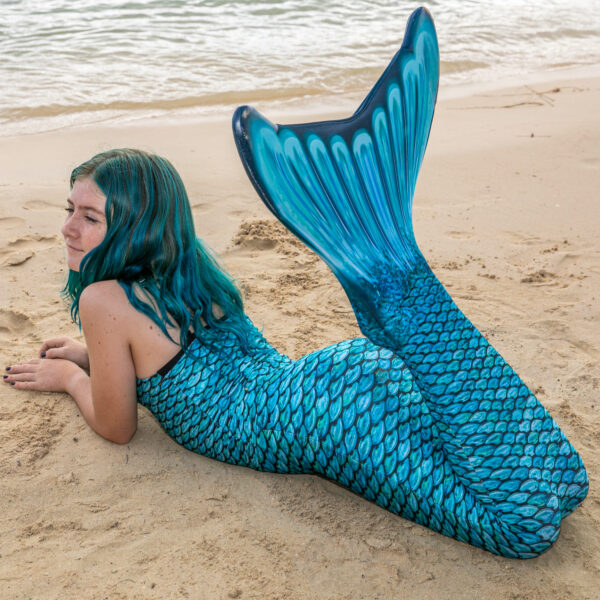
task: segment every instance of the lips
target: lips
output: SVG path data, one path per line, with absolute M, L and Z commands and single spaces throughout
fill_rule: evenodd
M 71 251 L 78 252 L 83 252 L 83 250 L 78 248 L 76 248 L 68 244 L 66 244 L 67 249 Z

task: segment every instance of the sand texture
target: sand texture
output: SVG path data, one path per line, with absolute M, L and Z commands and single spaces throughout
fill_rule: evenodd
M 583 456 L 592 485 L 585 503 L 564 522 L 559 540 L 545 555 L 530 561 L 506 560 L 440 535 L 395 516 L 330 482 L 314 477 L 265 474 L 220 463 L 187 451 L 170 440 L 147 411 L 140 407 L 138 432 L 127 446 L 112 445 L 89 430 L 68 395 L 23 392 L 4 385 L 0 403 L 0 598 L 5 599 L 300 599 L 583 599 L 600 599 L 600 387 L 600 209 L 600 79 L 563 80 L 439 101 L 413 207 L 417 239 L 429 263 L 461 308 L 535 392 Z M 277 348 L 293 357 L 360 333 L 344 292 L 323 263 L 277 223 L 255 195 L 236 154 L 227 115 L 211 121 L 155 121 L 65 129 L 41 134 L 0 138 L 0 335 L 3 365 L 34 357 L 44 339 L 60 334 L 79 336 L 58 294 L 66 277 L 61 233 L 70 169 L 99 150 L 127 146 L 148 149 L 172 159 L 187 185 L 199 234 L 214 248 L 245 289 L 248 314 Z

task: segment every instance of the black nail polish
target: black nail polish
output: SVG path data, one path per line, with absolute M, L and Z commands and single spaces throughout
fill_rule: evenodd
M 7 371 L 10 371 L 11 367 L 5 367 L 6 372 Z
M 14 386 L 15 384 L 15 382 L 10 382 L 10 385 Z
M 9 377 L 6 375 L 4 375 L 3 378 L 5 380 Z
M 44 352 L 39 355 L 43 358 L 46 356 L 46 352 Z

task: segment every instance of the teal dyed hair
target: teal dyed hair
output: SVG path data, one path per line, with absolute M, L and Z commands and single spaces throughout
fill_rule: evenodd
M 101 280 L 117 280 L 125 291 L 132 306 L 150 318 L 167 334 L 167 325 L 181 327 L 180 344 L 187 347 L 187 332 L 192 326 L 199 339 L 207 339 L 221 332 L 231 331 L 246 347 L 248 322 L 244 314 L 242 298 L 232 279 L 218 264 L 215 258 L 196 235 L 187 193 L 179 175 L 170 162 L 158 156 L 134 149 L 117 149 L 98 154 L 73 170 L 70 180 L 71 189 L 76 180 L 88 177 L 94 181 L 106 197 L 107 232 L 103 241 L 82 259 L 79 272 L 71 271 L 63 293 L 70 304 L 73 321 L 79 322 L 79 299 L 86 286 Z

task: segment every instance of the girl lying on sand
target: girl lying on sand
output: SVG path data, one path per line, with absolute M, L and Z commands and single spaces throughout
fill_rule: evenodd
M 66 290 L 73 318 L 81 323 L 87 346 L 65 338 L 50 339 L 41 347 L 41 357 L 9 368 L 3 380 L 18 389 L 65 392 L 72 396 L 91 428 L 110 441 L 127 444 L 136 431 L 138 402 L 149 408 L 172 439 L 196 453 L 258 470 L 323 475 L 391 511 L 444 534 L 504 556 L 530 558 L 546 551 L 559 536 L 561 521 L 582 502 L 589 484 L 581 459 L 550 416 L 516 374 L 463 315 L 431 271 L 414 240 L 411 217 L 412 195 L 433 115 L 439 63 L 434 27 L 428 13 L 420 8 L 410 19 L 403 47 L 353 117 L 340 121 L 277 128 L 247 106 L 234 114 L 234 131 L 243 162 L 260 195 L 274 213 L 327 261 L 347 292 L 366 338 L 345 341 L 293 361 L 271 347 L 244 314 L 241 296 L 230 278 L 196 237 L 189 201 L 180 176 L 166 159 L 136 150 L 114 150 L 97 155 L 73 170 L 64 233 L 70 272 Z
M 470 398 L 459 400 L 455 392 L 450 403 L 419 375 L 419 364 L 436 370 L 425 353 L 418 363 L 364 339 L 348 340 L 293 361 L 273 350 L 244 314 L 241 294 L 196 236 L 188 199 L 181 178 L 167 160 L 136 150 L 114 150 L 96 156 L 73 171 L 66 220 L 62 228 L 70 272 L 66 291 L 73 318 L 80 320 L 87 345 L 63 337 L 46 340 L 37 359 L 9 367 L 3 381 L 19 389 L 69 393 L 94 431 L 115 443 L 128 443 L 136 431 L 138 401 L 150 409 L 170 436 L 188 449 L 216 459 L 260 470 L 324 475 L 396 513 L 445 534 L 508 557 L 533 557 L 548 548 L 558 536 L 561 519 L 579 504 L 588 489 L 583 462 L 544 409 L 476 331 L 455 318 L 454 330 L 462 331 L 449 359 L 476 347 L 470 370 L 482 365 Z M 499 368 L 495 398 L 504 389 L 502 407 L 478 392 L 488 369 L 492 375 Z M 495 419 L 481 418 L 486 408 Z M 437 370 L 444 375 L 443 357 Z

